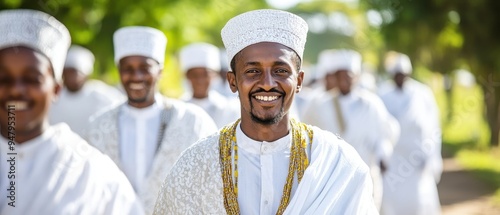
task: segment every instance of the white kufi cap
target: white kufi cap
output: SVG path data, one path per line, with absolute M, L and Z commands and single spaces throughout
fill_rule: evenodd
M 184 47 L 180 52 L 180 64 L 182 72 L 186 72 L 190 69 L 195 68 L 205 68 L 210 69 L 216 72 L 219 72 L 221 66 L 220 63 L 220 55 L 219 50 L 216 46 L 206 43 L 194 43 Z
M 122 58 L 130 56 L 142 56 L 151 58 L 157 61 L 163 69 L 165 57 L 165 52 L 167 43 L 167 39 L 164 33 L 157 29 L 149 27 L 143 26 L 131 26 L 129 27 L 124 27 L 119 29 L 115 32 L 113 37 L 114 47 L 114 58 L 117 65 Z
M 250 45 L 262 42 L 273 42 L 281 44 L 288 47 L 297 53 L 300 58 L 302 59 L 307 36 L 308 26 L 306 22 L 300 17 L 294 14 L 285 11 L 269 9 L 263 9 L 261 10 L 256 10 L 244 13 L 237 16 L 228 21 L 221 31 L 222 40 L 227 51 L 228 61 L 231 62 L 234 56 L 243 49 Z
M 352 75 L 359 75 L 361 71 L 362 61 L 361 54 L 353 50 L 344 50 L 346 49 L 336 50 L 332 49 L 330 50 L 325 50 L 320 53 L 318 59 L 318 65 L 317 72 L 319 73 L 317 77 L 321 78 L 325 77 L 328 73 L 335 73 L 340 70 L 346 70 Z
M 53 17 L 45 13 L 39 11 L 23 9 L 17 9 L 13 10 L 8 10 L 0 11 L 0 27 L 1 31 L 0 36 L 0 49 L 18 46 L 26 47 L 34 50 L 46 56 L 51 63 L 56 80 L 60 81 L 62 77 L 62 73 L 65 60 L 68 49 L 71 43 L 71 38 L 68 29 L 60 22 Z
M 95 58 L 92 52 L 89 50 L 81 46 L 76 45 L 72 45 L 69 50 L 67 56 L 64 68 L 73 68 L 87 76 L 91 74 L 93 71 L 93 69 Z
M 412 67 L 410 59 L 407 55 L 401 53 L 393 52 L 389 52 L 385 60 L 385 68 L 387 73 L 391 75 L 394 75 L 399 72 L 408 75 L 412 73 Z

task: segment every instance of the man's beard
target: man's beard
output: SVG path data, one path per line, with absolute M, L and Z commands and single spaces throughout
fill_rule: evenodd
M 277 123 L 281 121 L 285 115 L 284 106 L 284 100 L 282 100 L 281 107 L 279 112 L 277 115 L 266 118 L 262 118 L 257 116 L 254 114 L 253 113 L 253 108 L 254 110 L 253 104 L 254 103 L 250 102 L 251 108 L 250 115 L 251 113 L 251 118 L 254 122 L 265 125 L 272 125 Z

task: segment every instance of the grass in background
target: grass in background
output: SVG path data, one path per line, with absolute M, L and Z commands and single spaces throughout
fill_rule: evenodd
M 451 101 L 452 105 L 448 106 L 448 99 L 443 87 L 442 75 L 436 74 L 434 75 L 427 75 L 425 78 L 430 81 L 425 82 L 430 85 L 434 92 L 440 109 L 443 135 L 443 150 L 445 155 L 454 156 L 463 167 L 470 171 L 480 179 L 493 186 L 496 190 L 493 200 L 496 205 L 500 205 L 500 148 L 495 148 L 491 149 L 489 146 L 489 138 L 490 134 L 484 116 L 484 106 L 483 93 L 480 87 L 477 85 L 467 87 L 460 85 L 456 80 L 452 88 Z

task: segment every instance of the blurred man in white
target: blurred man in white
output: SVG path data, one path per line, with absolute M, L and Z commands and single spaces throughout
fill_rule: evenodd
M 167 39 L 162 31 L 150 27 L 138 26 L 132 26 L 119 29 L 114 34 L 115 62 L 118 67 L 122 84 L 127 94 L 128 101 L 103 113 L 92 120 L 85 136 L 89 143 L 95 146 L 104 153 L 110 156 L 125 173 L 135 189 L 144 205 L 146 214 L 151 214 L 161 183 L 182 151 L 199 139 L 216 131 L 216 125 L 207 113 L 197 106 L 172 99 L 163 97 L 158 91 L 157 84 L 164 66 L 164 62 Z
M 88 125 L 90 116 L 112 105 L 123 102 L 125 98 L 118 90 L 113 88 L 98 80 L 89 80 L 89 77 L 93 71 L 94 61 L 94 56 L 91 51 L 81 46 L 73 45 L 68 51 L 63 73 L 63 80 L 64 86 L 57 101 L 52 106 L 49 113 L 49 121 L 52 125 L 62 122 L 66 122 L 75 133 L 82 135 Z
M 380 87 L 380 95 L 388 110 L 399 122 L 401 129 L 401 134 L 388 165 L 388 170 L 384 177 L 384 195 L 382 211 L 387 215 L 405 214 L 412 215 L 429 215 L 440 214 L 440 204 L 436 184 L 439 180 L 442 170 L 441 145 L 441 133 L 438 109 L 431 88 L 410 78 L 412 67 L 409 57 L 401 53 L 391 52 L 387 55 L 385 66 L 387 73 L 394 79 Z
M 219 129 L 231 122 L 239 118 L 239 107 L 237 100 L 226 98 L 215 90 L 210 90 L 212 89 L 211 85 L 221 67 L 219 53 L 219 49 L 211 44 L 205 43 L 193 43 L 185 47 L 184 46 L 180 52 L 180 61 L 181 69 L 190 83 L 192 94 L 182 99 L 187 102 L 195 104 L 204 109 L 212 118 Z
M 184 152 L 166 178 L 155 207 L 155 214 L 365 214 L 377 214 L 372 197 L 372 184 L 369 174 L 369 169 L 352 147 L 330 132 L 291 119 L 289 111 L 296 93 L 300 92 L 304 73 L 301 68 L 308 27 L 306 22 L 300 17 L 285 11 L 273 10 L 255 10 L 238 15 L 227 22 L 221 33 L 231 64 L 231 71 L 227 75 L 232 91 L 239 93 L 241 119 L 225 127 L 213 135 L 198 142 Z
M 320 53 L 318 64 L 318 68 L 325 78 L 327 91 L 321 96 L 316 97 L 309 105 L 304 112 L 302 118 L 304 122 L 338 134 L 350 144 L 354 147 L 361 157 L 370 168 L 372 177 L 374 184 L 374 199 L 379 208 L 382 200 L 382 179 L 381 174 L 386 170 L 386 164 L 392 150 L 393 135 L 397 135 L 397 123 L 388 112 L 378 96 L 364 89 L 355 87 L 355 80 L 360 73 L 362 60 L 361 56 L 358 52 L 351 50 L 326 50 Z M 391 129 L 396 130 L 395 134 Z M 391 125 L 387 122 L 393 122 Z
M 0 168 L 2 172 L 0 180 L 0 214 L 18 215 L 33 214 L 47 215 L 60 214 L 143 214 L 142 207 L 126 177 L 111 160 L 71 131 L 67 124 L 48 125 L 48 112 L 52 102 L 60 91 L 60 81 L 67 51 L 71 42 L 70 34 L 65 26 L 53 17 L 41 12 L 30 10 L 5 10 L 0 12 L 0 72 Z

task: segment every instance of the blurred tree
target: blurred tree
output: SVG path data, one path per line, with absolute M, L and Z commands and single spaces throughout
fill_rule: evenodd
M 424 65 L 435 71 L 447 75 L 459 68 L 468 67 L 475 75 L 483 89 L 486 107 L 486 116 L 491 132 L 490 144 L 497 147 L 499 143 L 500 121 L 500 61 L 498 57 L 500 53 L 500 41 L 497 37 L 500 33 L 500 2 L 492 0 L 462 1 L 427 0 L 362 0 L 367 4 L 378 11 L 383 15 L 384 21 L 381 30 L 387 48 L 408 54 L 416 65 Z
M 379 55 L 383 54 L 383 42 L 377 25 L 370 25 L 367 15 L 367 8 L 355 1 L 342 1 L 320 0 L 314 1 L 305 1 L 288 10 L 291 12 L 297 14 L 302 17 L 308 22 L 309 28 L 308 36 L 303 60 L 307 63 L 315 63 L 320 52 L 326 49 L 351 49 L 360 52 L 363 56 L 363 61 L 373 65 L 378 65 Z
M 166 61 L 161 87 L 162 92 L 171 96 L 179 96 L 182 92 L 182 74 L 179 72 L 175 55 L 181 47 L 191 42 L 204 41 L 222 47 L 220 31 L 227 20 L 240 13 L 254 9 L 267 7 L 264 0 L 191 0 L 187 1 L 175 0 L 154 0 L 144 1 L 122 0 L 96 0 L 92 1 L 82 0 L 0 0 L 0 10 L 5 9 L 20 8 L 40 10 L 52 15 L 65 24 L 70 31 L 73 43 L 86 46 L 93 51 L 97 59 L 95 67 L 96 68 L 94 76 L 99 77 L 108 82 L 118 83 L 118 74 L 113 59 L 113 48 L 112 37 L 114 32 L 122 26 L 137 25 L 142 25 L 154 27 L 164 31 L 168 39 Z

